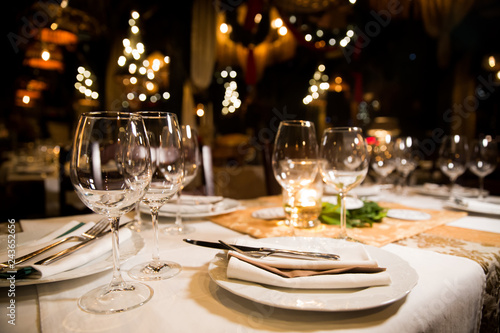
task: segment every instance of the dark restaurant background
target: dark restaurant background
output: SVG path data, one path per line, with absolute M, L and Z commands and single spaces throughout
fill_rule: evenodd
M 0 135 L 2 163 L 7 159 L 8 154 L 31 142 L 48 141 L 67 148 L 79 113 L 90 110 L 167 110 L 177 114 L 181 123 L 197 126 L 200 134 L 200 144 L 212 147 L 214 166 L 231 171 L 246 166 L 262 166 L 265 162 L 264 151 L 276 131 L 277 121 L 287 117 L 315 121 L 319 136 L 324 128 L 332 126 L 361 126 L 369 136 L 381 130 L 397 135 L 413 135 L 423 144 L 426 159 L 434 161 L 441 138 L 446 134 L 463 134 L 472 139 L 481 134 L 497 135 L 500 97 L 498 86 L 500 79 L 500 2 L 492 0 L 464 1 L 443 1 L 439 6 L 434 1 L 386 0 L 358 1 L 339 0 L 325 1 L 252 0 L 198 1 L 121 1 L 73 0 L 64 3 L 61 12 L 52 11 L 53 6 L 60 6 L 60 1 L 10 1 L 2 19 L 3 41 L 3 83 L 1 91 Z M 163 61 L 152 90 L 144 92 L 144 101 L 140 100 L 140 91 L 130 91 L 130 75 L 117 62 L 125 47 L 122 39 L 139 37 L 145 49 L 139 59 L 159 59 Z M 2 216 L 14 211 L 25 216 L 41 216 L 40 212 L 20 212 L 24 199 L 6 183 L 0 195 L 9 205 L 2 207 Z M 58 16 L 60 29 L 72 32 L 78 40 L 64 44 L 42 40 L 41 29 L 49 27 Z M 82 66 L 91 71 L 95 98 L 82 94 L 75 86 L 78 69 Z M 328 82 L 330 86 L 317 98 L 307 103 L 311 81 L 321 64 L 325 69 L 316 80 Z M 234 112 L 224 110 L 223 102 L 232 69 L 238 93 Z M 414 182 L 449 182 L 433 165 Z M 499 170 L 486 178 L 486 190 L 498 195 Z M 477 177 L 468 172 L 457 181 L 460 185 L 477 187 Z M 52 47 L 53 68 L 46 68 L 40 57 L 44 49 Z M 135 22 L 141 33 L 132 36 L 130 18 L 134 10 L 141 15 Z M 242 191 L 237 179 L 230 183 L 237 188 L 221 193 L 228 196 Z M 270 194 L 263 184 L 262 190 L 248 191 L 248 196 Z M 219 20 L 229 25 L 229 32 L 221 34 Z M 277 14 L 286 30 L 285 36 L 275 21 Z M 206 25 L 214 27 L 211 37 L 207 39 Z M 344 47 L 339 44 L 352 32 L 351 39 Z

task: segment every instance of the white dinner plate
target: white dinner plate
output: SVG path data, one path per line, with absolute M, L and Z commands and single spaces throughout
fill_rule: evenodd
M 217 255 L 211 262 L 208 269 L 210 277 L 217 285 L 230 292 L 253 301 L 267 305 L 286 309 L 329 312 L 363 310 L 390 304 L 404 297 L 411 291 L 418 281 L 418 276 L 416 272 L 405 260 L 394 254 L 378 248 L 365 245 L 366 250 L 372 258 L 376 260 L 381 267 L 386 267 L 392 281 L 391 285 L 365 288 L 347 289 L 310 290 L 273 287 L 245 281 L 227 278 L 227 259 L 225 255 Z M 291 247 L 302 250 L 327 252 L 336 247 L 335 243 L 343 241 L 329 238 L 308 237 L 279 237 L 275 238 L 265 238 L 265 245 L 273 244 L 279 246 Z
M 211 204 L 183 205 L 182 209 L 185 210 L 180 214 L 184 218 L 201 218 L 220 215 L 229 213 L 237 210 L 241 208 L 240 203 L 236 200 L 228 198 L 224 198 L 217 203 Z M 172 203 L 168 203 L 161 207 L 159 211 L 159 216 L 168 217 L 176 217 L 177 211 L 176 212 L 177 205 Z M 150 210 L 148 206 L 142 203 L 141 202 L 140 207 L 141 213 L 150 214 Z M 206 209 L 203 207 L 207 207 Z
M 105 271 L 111 269 L 113 266 L 113 258 L 112 251 L 110 251 L 80 267 L 79 267 L 44 278 L 36 279 L 16 279 L 15 282 L 16 286 L 41 284 L 45 283 L 54 282 L 73 279 L 90 275 Z M 137 231 L 132 230 L 132 235 L 130 239 L 125 242 L 120 244 L 120 261 L 122 263 L 138 254 L 145 244 L 144 240 Z M 0 279 L 0 287 L 8 287 L 10 282 L 5 279 Z
M 387 190 L 393 187 L 392 183 L 387 185 L 364 185 L 356 187 L 349 191 L 349 194 L 353 196 L 364 197 L 375 196 L 380 195 L 381 191 L 386 190 Z M 329 185 L 325 185 L 324 188 L 324 192 L 328 194 L 336 194 L 339 192 L 333 186 Z
M 404 220 L 416 221 L 421 220 L 427 220 L 431 218 L 431 215 L 427 213 L 415 210 L 403 209 L 389 209 L 386 216 L 392 218 Z
M 281 219 L 285 218 L 285 214 L 284 209 L 283 207 L 269 207 L 271 208 L 266 208 L 258 210 L 252 212 L 252 217 L 254 218 L 268 220 Z
M 346 199 L 346 209 L 350 210 L 357 209 L 358 209 L 364 206 L 364 202 L 358 198 L 347 196 Z M 335 205 L 337 204 L 337 196 L 323 196 L 322 201 L 325 202 L 331 203 Z
M 423 185 L 417 186 L 410 188 L 419 194 L 426 195 L 443 198 L 450 198 L 450 188 L 448 185 L 444 185 L 429 183 Z M 466 197 L 470 198 L 474 197 L 478 197 L 480 193 L 479 189 L 475 188 L 462 187 L 457 185 L 454 190 L 454 195 L 462 197 Z M 488 195 L 488 191 L 482 192 L 486 195 Z

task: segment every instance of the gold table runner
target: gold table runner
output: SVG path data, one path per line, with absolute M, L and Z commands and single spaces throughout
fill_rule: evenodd
M 387 217 L 383 219 L 381 223 L 374 223 L 372 228 L 352 228 L 348 229 L 349 236 L 366 244 L 380 247 L 387 244 L 419 234 L 425 231 L 461 218 L 467 215 L 467 213 L 444 210 L 416 209 L 393 203 L 379 202 L 380 206 L 387 208 L 408 209 L 421 211 L 430 214 L 431 218 L 427 220 L 415 221 L 402 220 Z M 257 210 L 264 208 L 281 205 L 281 199 L 278 197 L 267 197 L 267 207 L 262 205 L 245 209 L 222 215 L 212 217 L 208 218 L 213 222 L 233 230 L 259 238 L 290 236 L 317 237 L 335 237 L 339 231 L 339 226 L 322 224 L 316 228 L 312 229 L 303 229 L 291 228 L 285 225 L 283 220 L 265 220 L 252 217 L 252 213 Z
M 497 332 L 500 325 L 500 310 L 499 306 L 500 298 L 500 235 L 497 233 L 468 229 L 457 227 L 443 225 L 438 227 L 428 230 L 420 234 L 395 242 L 395 244 L 410 247 L 424 249 L 444 254 L 462 257 L 476 261 L 483 268 L 486 277 L 486 281 L 481 323 L 480 332 Z

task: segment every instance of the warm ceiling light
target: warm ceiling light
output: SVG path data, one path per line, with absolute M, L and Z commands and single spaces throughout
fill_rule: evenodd
M 494 56 L 490 56 L 488 59 L 488 63 L 491 68 L 494 68 L 496 64 L 496 61 Z
M 57 23 L 52 23 L 50 28 L 43 28 L 40 33 L 40 40 L 43 42 L 56 44 L 61 45 L 72 45 L 77 44 L 78 40 L 78 36 L 72 32 L 66 30 L 58 29 Z
M 44 61 L 48 61 L 50 58 L 50 52 L 46 50 L 44 50 L 41 55 L 41 57 Z
M 222 23 L 219 28 L 221 32 L 222 33 L 224 34 L 228 32 L 229 30 L 228 25 L 226 23 Z
M 283 26 L 278 29 L 278 33 L 280 36 L 284 36 L 286 35 L 288 31 L 286 27 L 284 26 Z
M 273 21 L 272 22 L 272 27 L 276 29 L 277 29 L 283 26 L 283 22 L 281 18 L 278 18 Z

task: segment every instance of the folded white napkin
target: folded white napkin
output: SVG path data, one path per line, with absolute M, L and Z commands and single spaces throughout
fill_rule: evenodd
M 462 203 L 466 204 L 466 208 L 472 211 L 479 212 L 487 214 L 500 214 L 500 205 L 498 204 L 493 203 L 479 200 L 470 199 L 466 199 L 462 198 Z
M 212 196 L 190 195 L 183 195 L 185 194 L 181 195 L 181 204 L 185 205 L 189 205 L 210 204 L 214 204 L 223 200 L 224 198 L 221 196 Z
M 203 196 L 181 195 L 181 203 L 179 206 L 176 201 L 176 200 L 168 202 L 159 209 L 164 212 L 172 213 L 176 213 L 180 209 L 181 214 L 186 214 L 209 213 L 214 212 L 221 211 L 225 209 L 225 203 L 222 201 L 224 197 L 210 196 Z
M 228 278 L 238 279 L 263 284 L 286 288 L 307 289 L 336 289 L 359 288 L 382 285 L 387 285 L 391 283 L 390 274 L 386 271 L 371 273 L 349 273 L 303 276 L 290 278 L 284 277 L 233 256 L 233 252 L 230 250 L 227 272 Z M 268 265 L 279 269 L 326 270 L 353 267 L 362 267 L 369 268 L 378 267 L 377 262 L 370 257 L 362 244 L 349 244 L 349 246 L 340 246 L 329 251 L 340 255 L 341 259 L 336 261 L 330 260 L 309 260 L 273 257 L 268 257 L 260 259 L 250 258 L 252 260 L 260 264 Z M 249 244 L 245 242 L 245 245 L 257 245 L 255 244 Z
M 91 261 L 112 250 L 111 233 L 94 241 L 89 245 L 76 251 L 72 254 L 55 262 L 48 265 L 35 265 L 35 263 L 42 259 L 79 243 L 79 241 L 69 241 L 54 248 L 21 264 L 16 265 L 16 269 L 30 267 L 35 270 L 25 278 L 36 279 L 44 278 L 66 271 L 82 266 Z M 16 258 L 50 244 L 54 242 L 54 238 L 48 241 L 34 246 L 31 244 L 27 246 L 22 246 L 16 249 Z M 119 242 L 121 244 L 131 238 L 132 234 L 131 230 L 127 228 L 122 228 L 119 232 Z M 91 228 L 94 224 L 92 221 L 64 236 L 80 235 L 83 232 Z M 0 257 L 1 262 L 8 260 L 7 254 L 2 254 Z M 57 237 L 60 230 L 53 232 Z M 68 230 L 67 225 L 60 229 Z
M 39 239 L 35 240 L 31 240 L 24 246 L 20 250 L 19 246 L 17 250 L 17 257 L 22 255 L 20 251 L 24 252 L 25 254 L 37 249 L 41 248 L 40 244 L 44 244 L 49 243 L 49 244 L 55 240 L 60 237 L 65 237 L 70 235 L 79 234 L 92 227 L 94 224 L 93 222 L 85 223 L 74 220 L 67 223 L 63 226 L 51 232 Z M 34 249 L 30 251 L 29 249 L 30 245 L 34 247 Z M 19 244 L 18 242 L 15 243 Z

